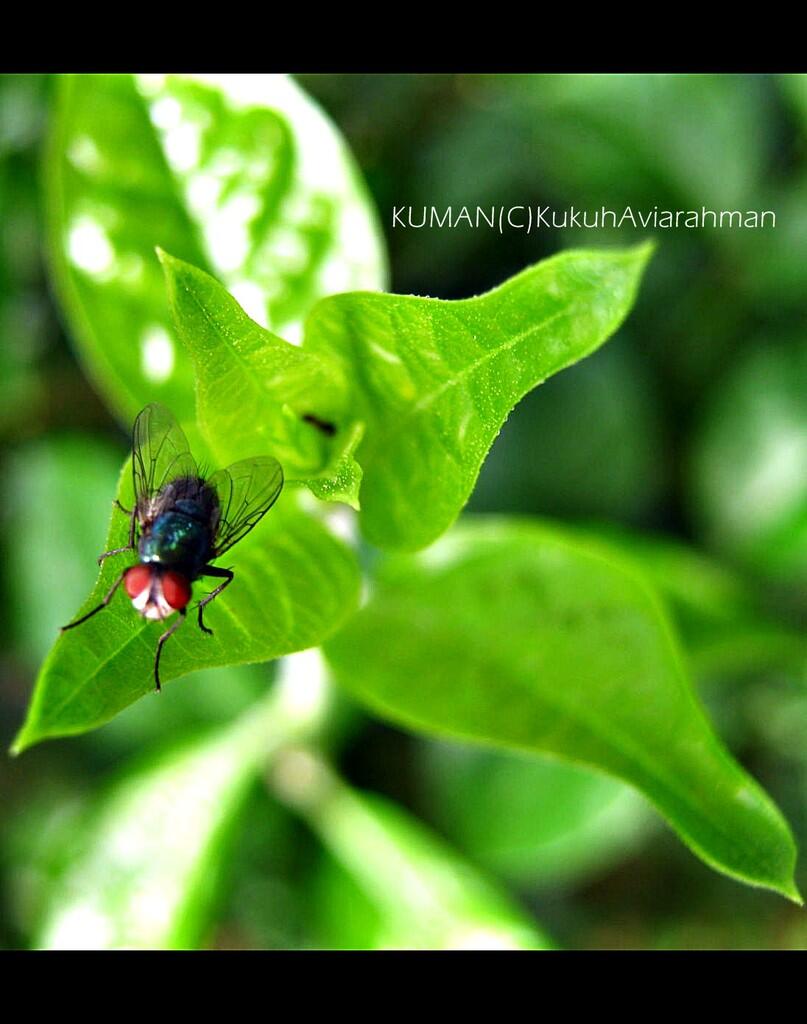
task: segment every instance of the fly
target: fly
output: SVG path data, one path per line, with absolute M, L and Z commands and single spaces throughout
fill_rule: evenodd
M 102 553 L 98 560 L 100 565 L 107 558 L 136 550 L 139 563 L 124 569 L 102 602 L 90 612 L 62 628 L 62 632 L 80 625 L 108 606 L 121 583 L 137 611 L 149 620 L 164 620 L 176 612 L 180 617 L 159 637 L 155 654 L 154 671 L 156 690 L 160 691 L 159 663 L 164 644 L 185 620 L 194 582 L 202 576 L 222 581 L 198 603 L 198 626 L 206 635 L 214 632 L 204 624 L 203 611 L 235 579 L 232 570 L 211 564 L 251 531 L 279 497 L 283 484 L 283 469 L 276 459 L 266 456 L 241 460 L 206 477 L 191 455 L 185 434 L 168 408 L 152 402 L 139 413 L 133 427 L 132 459 L 135 502 L 131 512 L 116 502 L 117 507 L 130 517 L 128 545 Z

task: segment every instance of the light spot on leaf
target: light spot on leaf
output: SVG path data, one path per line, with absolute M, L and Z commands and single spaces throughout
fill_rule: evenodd
M 104 230 L 96 220 L 87 216 L 81 216 L 75 221 L 69 230 L 68 239 L 68 253 L 72 262 L 81 269 L 95 277 L 99 277 L 109 272 L 114 265 L 114 251 Z
M 174 343 L 164 328 L 158 325 L 152 325 L 145 333 L 142 340 L 142 352 L 141 365 L 144 376 L 156 383 L 160 383 L 166 380 L 173 371 L 175 359 Z
M 89 136 L 83 135 L 73 140 L 68 151 L 68 158 L 74 166 L 88 174 L 95 174 L 101 169 L 103 162 L 99 149 L 93 140 Z

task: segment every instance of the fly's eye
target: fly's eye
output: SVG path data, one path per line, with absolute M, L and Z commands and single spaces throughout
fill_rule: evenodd
M 184 609 L 191 599 L 191 586 L 185 578 L 177 573 L 169 571 L 162 575 L 162 591 L 164 599 L 171 608 L 178 610 Z
M 124 584 L 126 591 L 130 598 L 134 599 L 150 587 L 152 574 L 151 568 L 145 565 L 136 565 L 127 570 L 125 575 Z

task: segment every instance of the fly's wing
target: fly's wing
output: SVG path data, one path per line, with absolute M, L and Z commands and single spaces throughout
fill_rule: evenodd
M 217 472 L 206 482 L 216 490 L 220 504 L 220 516 L 214 543 L 214 557 L 218 557 L 242 539 L 258 522 L 278 498 L 283 486 L 283 472 L 280 463 L 272 457 L 257 457 L 237 462 Z
M 133 476 L 136 507 L 138 520 L 142 524 L 153 517 L 155 512 L 155 500 L 165 482 L 178 477 L 198 477 L 198 468 L 192 456 L 184 433 L 171 412 L 162 404 L 150 403 L 138 415 L 133 426 Z

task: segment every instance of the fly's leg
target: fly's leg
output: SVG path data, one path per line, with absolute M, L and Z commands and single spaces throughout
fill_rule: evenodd
M 126 571 L 125 569 L 120 575 L 101 603 L 85 615 L 73 622 L 61 628 L 61 633 L 82 624 L 98 612 L 107 607 L 124 578 Z
M 130 511 L 125 509 L 116 498 L 112 503 L 120 509 L 120 510 L 130 516 L 130 520 L 128 544 L 125 546 L 110 550 L 101 554 L 97 560 L 100 566 L 106 558 L 129 551 L 133 550 L 135 546 L 136 514 L 136 508 Z
M 128 545 L 126 546 L 110 550 L 101 554 L 97 560 L 98 564 L 101 565 L 106 558 L 133 550 L 133 545 Z
M 184 608 L 179 611 L 180 616 L 175 622 L 166 632 L 161 635 L 158 641 L 155 657 L 154 668 L 154 675 L 156 688 L 156 692 L 161 692 L 161 686 L 159 674 L 159 664 L 163 646 L 173 633 L 182 625 L 185 620 L 186 614 L 186 609 Z
M 132 512 L 126 509 L 117 498 L 113 500 L 113 506 L 117 507 L 119 510 L 128 516 L 131 516 Z
M 205 633 L 209 635 L 213 635 L 213 631 L 204 625 L 203 616 L 203 608 L 214 599 L 231 583 L 234 578 L 234 573 L 229 569 L 220 568 L 210 565 L 208 565 L 203 568 L 201 575 L 204 575 L 223 579 L 223 582 L 198 603 L 198 624 L 200 629 Z

